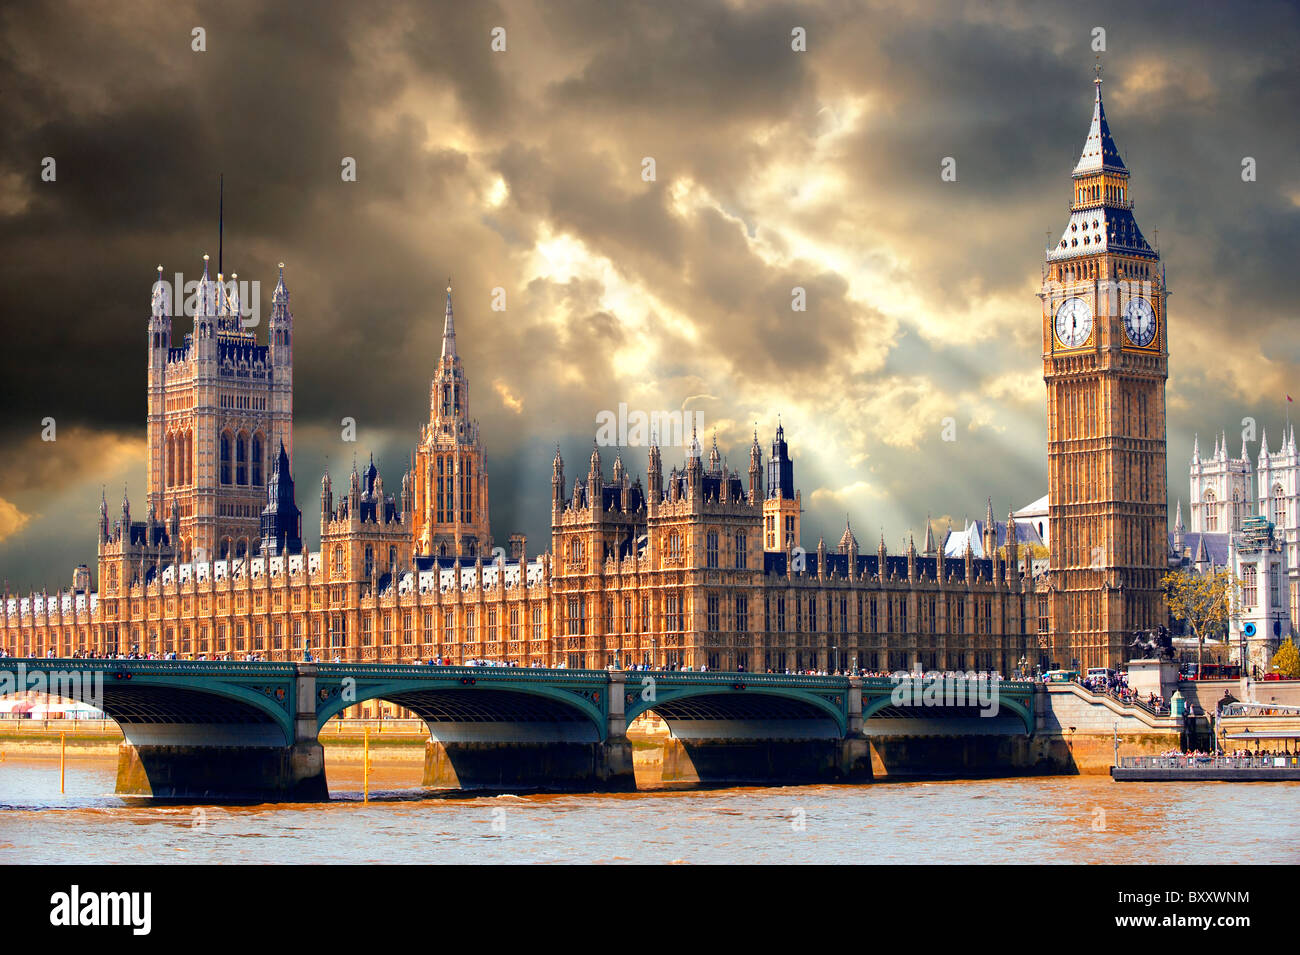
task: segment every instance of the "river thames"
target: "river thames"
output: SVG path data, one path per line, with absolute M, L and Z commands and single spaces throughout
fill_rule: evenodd
M 0 764 L 0 863 L 683 863 L 1294 863 L 1300 860 L 1300 822 L 1294 812 L 1298 783 L 1118 784 L 1103 776 L 1023 778 L 973 781 L 883 782 L 868 785 L 661 791 L 614 795 L 544 795 L 429 798 L 413 787 L 411 766 L 377 766 L 371 773 L 371 802 L 362 803 L 359 765 L 333 762 L 328 768 L 334 800 L 329 803 L 230 807 L 153 806 L 113 796 L 116 759 L 104 754 L 69 760 L 66 794 L 59 794 L 58 759 L 11 756 Z

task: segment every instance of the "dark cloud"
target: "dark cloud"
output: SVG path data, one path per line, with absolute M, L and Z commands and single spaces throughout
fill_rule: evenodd
M 521 529 L 542 549 L 553 444 L 584 463 L 599 410 L 700 407 L 734 466 L 744 465 L 753 419 L 766 434 L 780 411 L 794 444 L 811 536 L 836 540 L 847 508 L 864 543 L 884 524 L 889 545 L 927 512 L 980 515 L 990 493 L 999 511 L 1038 498 L 1046 482 L 1037 286 L 1043 236 L 1065 226 L 1070 171 L 1082 146 L 1091 107 L 1092 28 L 1107 28 L 1106 95 L 1110 125 L 1131 168 L 1139 222 L 1161 242 L 1174 292 L 1169 424 L 1172 500 L 1185 488 L 1186 442 L 1252 414 L 1269 421 L 1299 361 L 1290 277 L 1300 246 L 1295 5 L 1001 4 L 643 2 L 325 3 L 304 7 L 240 3 L 7 4 L 0 14 L 0 382 L 0 498 L 10 536 L 0 539 L 0 570 L 21 587 L 64 581 L 69 565 L 89 558 L 100 484 L 127 481 L 142 508 L 145 395 L 144 328 L 154 265 L 197 277 L 204 251 L 216 256 L 216 177 L 226 179 L 226 268 L 269 289 L 281 260 L 293 294 L 299 503 L 311 515 L 321 469 L 348 469 L 354 447 L 339 440 L 339 418 L 351 416 L 394 487 L 426 411 L 448 274 L 454 278 L 459 341 L 490 456 L 495 534 Z M 35 438 L 46 415 L 59 421 L 56 447 Z M 958 183 L 939 180 L 942 157 L 957 158 Z M 1240 181 L 1242 156 L 1258 160 L 1258 181 Z M 57 158 L 57 183 L 39 181 L 44 156 Z M 808 312 L 789 310 L 793 286 L 807 289 Z M 357 159 L 358 182 L 340 181 L 342 157 Z M 790 50 L 792 27 L 807 29 L 808 52 Z M 508 52 L 489 50 L 495 26 L 508 30 Z M 207 29 L 207 53 L 190 50 L 193 27 Z M 959 423 L 957 442 L 939 439 L 945 415 Z M 491 311 L 493 289 L 506 290 L 508 310 Z M 656 181 L 641 180 L 644 156 L 656 159 Z M 642 474 L 644 453 L 631 449 L 624 460 Z

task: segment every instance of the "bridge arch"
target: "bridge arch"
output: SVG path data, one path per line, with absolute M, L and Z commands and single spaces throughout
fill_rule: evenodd
M 427 724 L 434 739 L 465 739 L 478 738 L 502 741 L 504 737 L 517 737 L 519 741 L 540 742 L 548 740 L 603 743 L 607 735 L 607 721 L 603 704 L 604 687 L 594 688 L 583 695 L 571 688 L 487 678 L 480 679 L 478 675 L 452 674 L 440 679 L 367 679 L 362 675 L 325 680 L 318 676 L 317 732 L 346 708 L 373 700 L 382 700 L 409 709 Z M 342 693 L 344 679 L 355 679 L 354 693 Z
M 811 690 L 753 685 L 739 680 L 731 687 L 714 685 L 656 688 L 652 699 L 647 700 L 641 685 L 629 678 L 625 708 L 625 719 L 629 723 L 647 712 L 653 712 L 667 723 L 675 736 L 690 735 L 697 725 L 702 730 L 727 726 L 727 735 L 770 735 L 775 731 L 785 735 L 802 735 L 821 738 L 843 738 L 847 731 L 847 716 L 841 693 L 839 703 Z
M 120 726 L 127 741 L 134 744 L 191 743 L 199 731 L 210 746 L 227 742 L 240 745 L 286 746 L 294 743 L 290 674 L 293 667 L 274 668 L 212 673 L 166 661 L 159 665 L 143 661 L 101 661 L 76 659 L 8 660 L 0 661 L 0 696 L 34 691 L 83 702 L 98 708 Z
M 940 720 L 957 716 L 971 716 L 979 713 L 979 708 L 974 705 L 960 707 L 926 706 L 900 706 L 894 702 L 891 693 L 864 698 L 862 715 L 864 723 L 873 718 L 881 719 L 888 710 L 917 718 Z M 1009 710 L 1027 735 L 1032 735 L 1035 727 L 1033 713 L 1021 700 L 1000 693 L 997 700 L 999 710 Z

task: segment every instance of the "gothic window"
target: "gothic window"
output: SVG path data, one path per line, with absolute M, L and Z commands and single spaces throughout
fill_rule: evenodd
M 709 568 L 718 568 L 718 535 L 716 531 L 711 531 L 707 533 L 706 542 L 706 566 Z
M 735 601 L 736 631 L 747 632 L 749 628 L 748 613 L 748 598 L 745 596 L 736 596 Z
M 241 432 L 236 439 L 236 485 L 248 485 L 248 456 L 247 435 Z
M 176 449 L 174 435 L 168 434 L 165 441 L 165 487 L 174 487 L 176 483 L 175 468 L 175 455 Z
M 252 484 L 260 487 L 263 483 L 263 463 L 264 459 L 262 438 L 260 434 L 256 434 L 252 437 L 251 450 Z
M 366 545 L 364 555 L 364 571 L 363 576 L 369 579 L 374 569 L 374 554 L 372 545 Z
M 1241 580 L 1243 606 L 1248 608 L 1253 607 L 1257 604 L 1257 569 L 1253 566 L 1245 566 L 1243 570 Z
M 672 531 L 669 536 L 669 558 L 675 560 L 681 558 L 681 537 L 679 531 Z
M 231 436 L 227 433 L 223 433 L 220 440 L 220 482 L 225 485 L 231 484 Z
M 665 630 L 668 632 L 674 632 L 681 629 L 680 614 L 680 597 L 676 594 L 668 594 L 665 599 Z
M 1229 532 L 1233 531 L 1240 530 L 1242 505 L 1241 504 L 1241 495 L 1239 489 L 1234 489 L 1232 495 L 1232 499 L 1229 516 L 1229 525 L 1227 529 Z
M 1218 519 L 1217 500 L 1213 491 L 1207 489 L 1204 493 L 1202 501 L 1203 507 L 1204 528 L 1206 532 L 1214 533 L 1218 532 Z
M 572 636 L 585 634 L 585 605 L 583 599 L 576 597 L 569 597 L 568 602 L 567 633 Z
M 242 558 L 246 556 L 247 552 L 247 539 L 241 538 L 236 545 L 236 552 L 235 556 L 238 558 Z
M 335 546 L 334 551 L 333 576 L 337 578 L 343 576 L 343 565 L 344 551 L 342 546 Z
M 739 532 L 735 534 L 735 565 L 736 569 L 746 569 L 747 565 L 747 535 L 743 532 Z
M 718 594 L 711 593 L 707 595 L 707 629 L 712 632 L 720 631 L 720 598 Z
M 1270 520 L 1280 528 L 1285 527 L 1287 522 L 1286 495 L 1280 482 L 1273 487 L 1271 497 L 1271 509 Z

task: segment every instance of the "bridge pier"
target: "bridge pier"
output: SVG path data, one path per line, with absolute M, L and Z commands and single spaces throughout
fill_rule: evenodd
M 427 741 L 423 784 L 425 788 L 451 790 L 588 792 L 635 791 L 631 747 L 626 739 L 612 742 L 463 740 L 431 740 Z
M 735 738 L 702 739 L 673 736 L 659 742 L 657 782 L 666 785 L 782 785 L 870 782 L 871 778 L 870 746 L 864 738 L 739 739 Z
M 323 749 L 318 742 L 296 743 L 290 746 L 135 744 L 128 741 L 120 744 L 116 788 L 118 795 L 189 801 L 274 802 L 324 801 L 329 798 L 325 778 Z
M 119 747 L 116 791 L 119 795 L 188 801 L 299 802 L 328 800 L 323 748 L 318 740 L 315 707 L 316 666 L 304 664 L 295 666 L 290 687 L 285 687 L 292 706 L 294 741 L 286 745 L 282 725 L 269 721 L 209 724 L 121 722 L 125 741 Z

